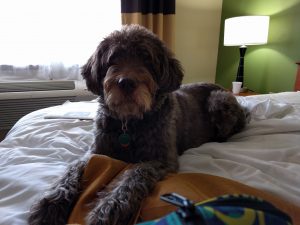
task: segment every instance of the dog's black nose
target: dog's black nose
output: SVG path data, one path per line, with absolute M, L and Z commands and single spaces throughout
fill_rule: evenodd
M 118 81 L 118 86 L 123 90 L 129 93 L 133 91 L 135 89 L 136 85 L 135 81 L 131 79 L 127 78 L 120 78 Z

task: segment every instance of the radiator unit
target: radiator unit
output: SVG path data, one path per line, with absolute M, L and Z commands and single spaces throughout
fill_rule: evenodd
M 11 128 L 15 122 L 23 116 L 33 111 L 44 108 L 52 106 L 59 105 L 67 101 L 78 101 L 91 100 L 97 97 L 88 91 L 83 81 L 35 81 L 33 82 L 10 82 L 0 83 L 0 130 L 6 130 Z

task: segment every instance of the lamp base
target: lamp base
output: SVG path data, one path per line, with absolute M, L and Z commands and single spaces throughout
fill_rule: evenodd
M 241 82 L 242 82 L 242 86 L 243 88 L 244 78 L 244 59 L 247 48 L 247 46 L 243 45 L 242 46 L 241 45 L 239 49 L 240 55 L 240 57 L 239 64 L 236 77 L 236 81 Z

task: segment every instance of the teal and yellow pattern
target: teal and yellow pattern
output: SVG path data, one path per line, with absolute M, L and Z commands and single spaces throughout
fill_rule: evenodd
M 198 215 L 200 215 L 202 221 L 197 222 L 193 224 L 206 225 L 206 224 L 213 225 L 292 225 L 292 222 L 289 216 L 273 206 L 273 205 L 261 199 L 252 196 L 244 195 L 226 195 L 203 202 L 196 204 L 196 211 Z M 155 221 L 152 221 L 139 224 L 140 225 L 183 225 L 187 223 L 183 220 L 177 212 L 172 212 L 165 217 Z

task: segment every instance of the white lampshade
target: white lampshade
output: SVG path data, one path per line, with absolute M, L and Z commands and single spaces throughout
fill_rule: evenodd
M 269 20 L 269 16 L 242 16 L 240 17 L 236 17 L 230 18 L 225 20 L 224 37 L 224 46 L 235 46 L 258 45 L 267 43 L 268 35 Z

